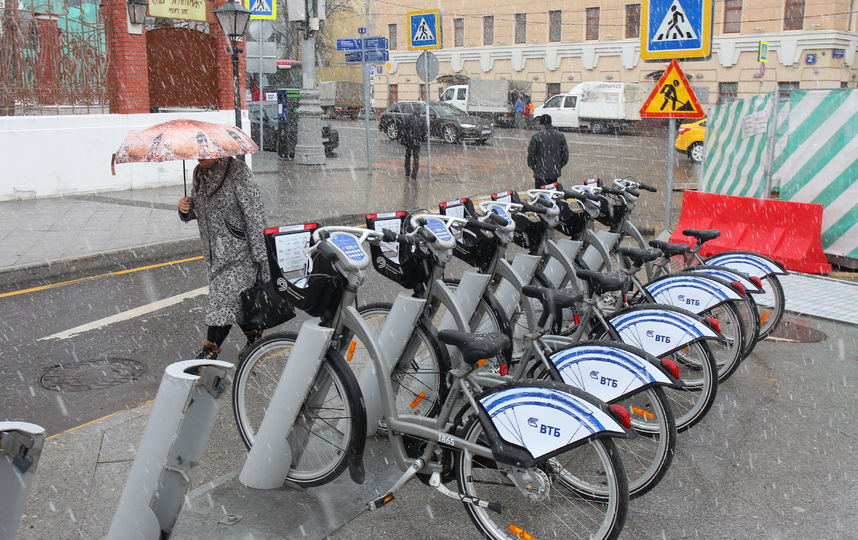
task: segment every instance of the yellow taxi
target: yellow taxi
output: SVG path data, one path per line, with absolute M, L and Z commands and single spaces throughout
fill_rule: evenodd
M 693 123 L 681 124 L 679 127 L 675 145 L 676 150 L 685 153 L 695 162 L 699 163 L 703 161 L 703 143 L 706 131 L 706 118 Z

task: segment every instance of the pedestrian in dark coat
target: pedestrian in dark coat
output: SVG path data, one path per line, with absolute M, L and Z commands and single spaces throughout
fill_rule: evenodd
M 265 282 L 270 279 L 263 233 L 265 222 L 264 210 L 260 191 L 244 161 L 233 158 L 200 160 L 194 171 L 192 195 L 179 200 L 179 214 L 183 221 L 197 220 L 204 256 L 208 269 L 209 292 L 206 313 L 207 335 L 201 350 L 197 352 L 196 358 L 215 359 L 233 323 L 238 323 L 245 332 L 249 344 L 261 337 L 262 331 L 249 329 L 243 326 L 244 318 L 240 300 L 240 293 L 256 284 L 258 278 Z
M 399 143 L 405 146 L 405 153 L 404 170 L 406 178 L 416 179 L 419 168 L 419 155 L 422 142 L 426 137 L 426 129 L 425 122 L 416 109 L 412 114 L 404 115 L 400 123 L 399 130 Z
M 527 160 L 529 168 L 533 170 L 536 188 L 556 181 L 560 176 L 562 167 L 568 163 L 569 155 L 567 142 L 564 135 L 557 130 L 551 123 L 551 116 L 544 115 L 538 118 L 542 129 L 534 134 L 529 143 Z

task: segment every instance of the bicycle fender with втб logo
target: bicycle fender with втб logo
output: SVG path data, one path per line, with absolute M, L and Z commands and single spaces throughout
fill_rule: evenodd
M 646 289 L 653 297 L 656 302 L 686 309 L 694 313 L 699 314 L 711 308 L 731 300 L 739 300 L 743 297 L 727 283 L 701 275 L 696 275 L 683 273 L 664 276 L 646 285 Z
M 667 386 L 680 387 L 678 380 L 672 377 L 656 358 L 637 348 L 620 343 L 590 342 L 583 342 L 553 354 L 550 358 L 565 383 L 585 391 L 608 403 L 627 397 L 653 386 Z
M 704 339 L 723 340 L 722 336 L 709 327 L 703 319 L 687 310 L 661 304 L 650 304 L 646 306 L 629 308 L 616 313 L 608 320 L 624 342 L 642 349 L 648 353 L 660 358 L 686 346 L 690 343 Z
M 709 264 L 688 268 L 687 271 L 699 273 L 703 274 L 730 282 L 736 282 L 742 285 L 746 292 L 752 294 L 761 293 L 765 291 L 759 286 L 747 275 L 737 270 L 722 266 L 714 266 Z
M 778 274 L 785 275 L 789 273 L 777 262 L 767 257 L 756 253 L 744 251 L 728 251 L 711 257 L 705 261 L 707 265 L 714 265 L 723 266 L 737 270 L 747 275 L 761 278 L 773 274 Z
M 609 406 L 580 390 L 554 382 L 522 381 L 497 389 L 479 399 L 497 435 L 506 442 L 525 449 L 535 458 L 549 457 L 566 449 L 583 444 L 595 437 L 603 436 L 634 437 L 614 417 Z

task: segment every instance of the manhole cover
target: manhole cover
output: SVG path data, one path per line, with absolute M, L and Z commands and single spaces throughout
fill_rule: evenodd
M 145 366 L 140 362 L 134 360 L 122 358 L 105 358 L 53 366 L 48 368 L 40 380 L 41 385 L 46 389 L 60 391 L 82 391 L 103 388 L 120 384 L 138 379 L 145 371 Z
M 801 343 L 810 343 L 823 341 L 827 338 L 826 334 L 816 329 L 807 326 L 791 319 L 783 319 L 775 330 L 767 339 L 774 341 Z

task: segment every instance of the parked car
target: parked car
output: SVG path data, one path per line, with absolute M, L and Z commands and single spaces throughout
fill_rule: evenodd
M 706 132 L 706 120 L 705 118 L 695 122 L 680 125 L 675 143 L 676 150 L 685 153 L 694 161 L 698 163 L 703 162 L 703 143 Z
M 494 126 L 490 121 L 470 115 L 459 109 L 447 104 L 435 102 L 430 104 L 430 137 L 439 138 L 448 143 L 456 143 L 464 141 L 473 141 L 483 144 L 493 135 Z M 379 119 L 379 130 L 387 135 L 389 139 L 393 140 L 397 139 L 400 119 L 406 115 L 418 111 L 421 116 L 425 117 L 425 103 L 421 101 L 407 101 L 395 103 L 382 113 Z
M 278 104 L 275 102 L 265 102 L 263 109 L 264 133 L 262 150 L 267 151 L 277 151 L 278 109 Z M 323 120 L 321 129 L 322 133 L 322 143 L 325 149 L 326 156 L 331 157 L 338 146 L 339 140 L 339 133 Z M 251 138 L 259 145 L 259 103 L 249 103 L 248 108 L 251 124 Z

